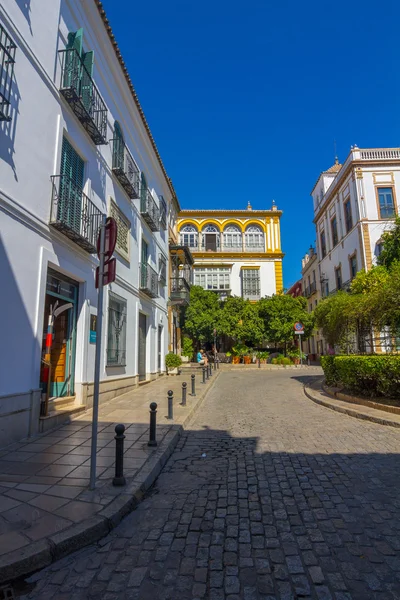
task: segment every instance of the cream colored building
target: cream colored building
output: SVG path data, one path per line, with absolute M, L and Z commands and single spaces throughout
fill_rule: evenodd
M 400 148 L 359 148 L 354 145 L 342 166 L 336 159 L 334 165 L 320 175 L 311 193 L 314 207 L 314 221 L 316 229 L 318 264 L 318 277 L 322 298 L 341 290 L 346 290 L 359 270 L 364 269 L 368 271 L 375 263 L 382 248 L 382 235 L 392 224 L 399 211 L 398 201 L 400 186 Z M 384 348 L 374 346 L 373 351 L 384 351 Z
M 254 210 L 249 204 L 246 210 L 181 210 L 178 220 L 179 243 L 183 246 L 188 246 L 194 258 L 193 283 L 211 291 L 217 292 L 222 299 L 230 295 L 241 296 L 252 301 L 256 301 L 265 296 L 270 296 L 282 290 L 283 286 L 282 273 L 282 261 L 283 255 L 281 247 L 280 220 L 282 213 L 274 204 L 270 210 Z

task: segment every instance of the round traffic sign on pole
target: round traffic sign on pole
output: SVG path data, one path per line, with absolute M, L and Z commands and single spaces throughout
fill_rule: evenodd
M 297 332 L 302 332 L 304 331 L 304 327 L 302 323 L 300 322 L 296 322 L 294 325 L 294 330 Z

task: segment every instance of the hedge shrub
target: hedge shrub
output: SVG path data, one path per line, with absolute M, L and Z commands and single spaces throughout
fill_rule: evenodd
M 181 366 L 182 362 L 181 357 L 171 352 L 166 355 L 165 359 L 165 363 L 168 369 L 172 369 Z
M 368 396 L 385 396 L 389 397 L 400 398 L 400 356 L 386 355 L 377 356 L 373 355 L 370 356 L 331 356 L 321 357 L 321 362 L 328 385 L 340 384 L 349 391 Z

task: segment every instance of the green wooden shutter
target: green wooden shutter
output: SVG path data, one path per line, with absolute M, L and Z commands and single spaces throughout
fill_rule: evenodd
M 114 168 L 124 169 L 124 139 L 121 127 L 117 120 L 116 122 L 115 120 L 114 127 L 113 164 Z
M 148 244 L 142 238 L 141 259 L 142 264 L 141 267 L 141 286 L 142 288 L 146 287 L 147 281 L 147 274 L 148 252 Z
M 84 68 L 82 68 L 81 87 L 81 93 L 82 101 L 86 109 L 91 116 L 93 113 L 92 99 L 93 97 L 93 82 L 92 78 L 93 74 L 94 56 L 94 51 L 91 51 L 83 53 L 82 58 Z
M 142 171 L 141 176 L 141 189 L 140 193 L 141 199 L 141 212 L 146 212 L 146 210 L 147 184 L 146 179 L 144 174 Z
M 81 27 L 77 32 L 69 32 L 66 49 L 64 67 L 64 77 L 63 86 L 67 88 L 72 87 L 76 89 L 79 94 L 81 75 L 82 75 L 81 60 L 83 45 L 83 30 Z
M 63 137 L 61 156 L 60 180 L 59 193 L 58 218 L 76 232 L 80 234 L 81 226 L 82 193 L 84 182 L 84 161 L 74 149 L 67 139 Z

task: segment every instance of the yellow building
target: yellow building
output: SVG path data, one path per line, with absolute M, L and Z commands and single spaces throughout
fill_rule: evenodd
M 252 301 L 256 301 L 265 296 L 270 296 L 282 290 L 283 286 L 282 271 L 282 261 L 283 255 L 281 247 L 280 220 L 282 214 L 273 203 L 271 210 L 253 210 L 249 202 L 246 210 L 181 210 L 178 217 L 178 232 L 180 245 L 189 247 L 194 259 L 193 283 L 207 290 L 216 291 L 222 299 L 230 295 L 241 296 Z

